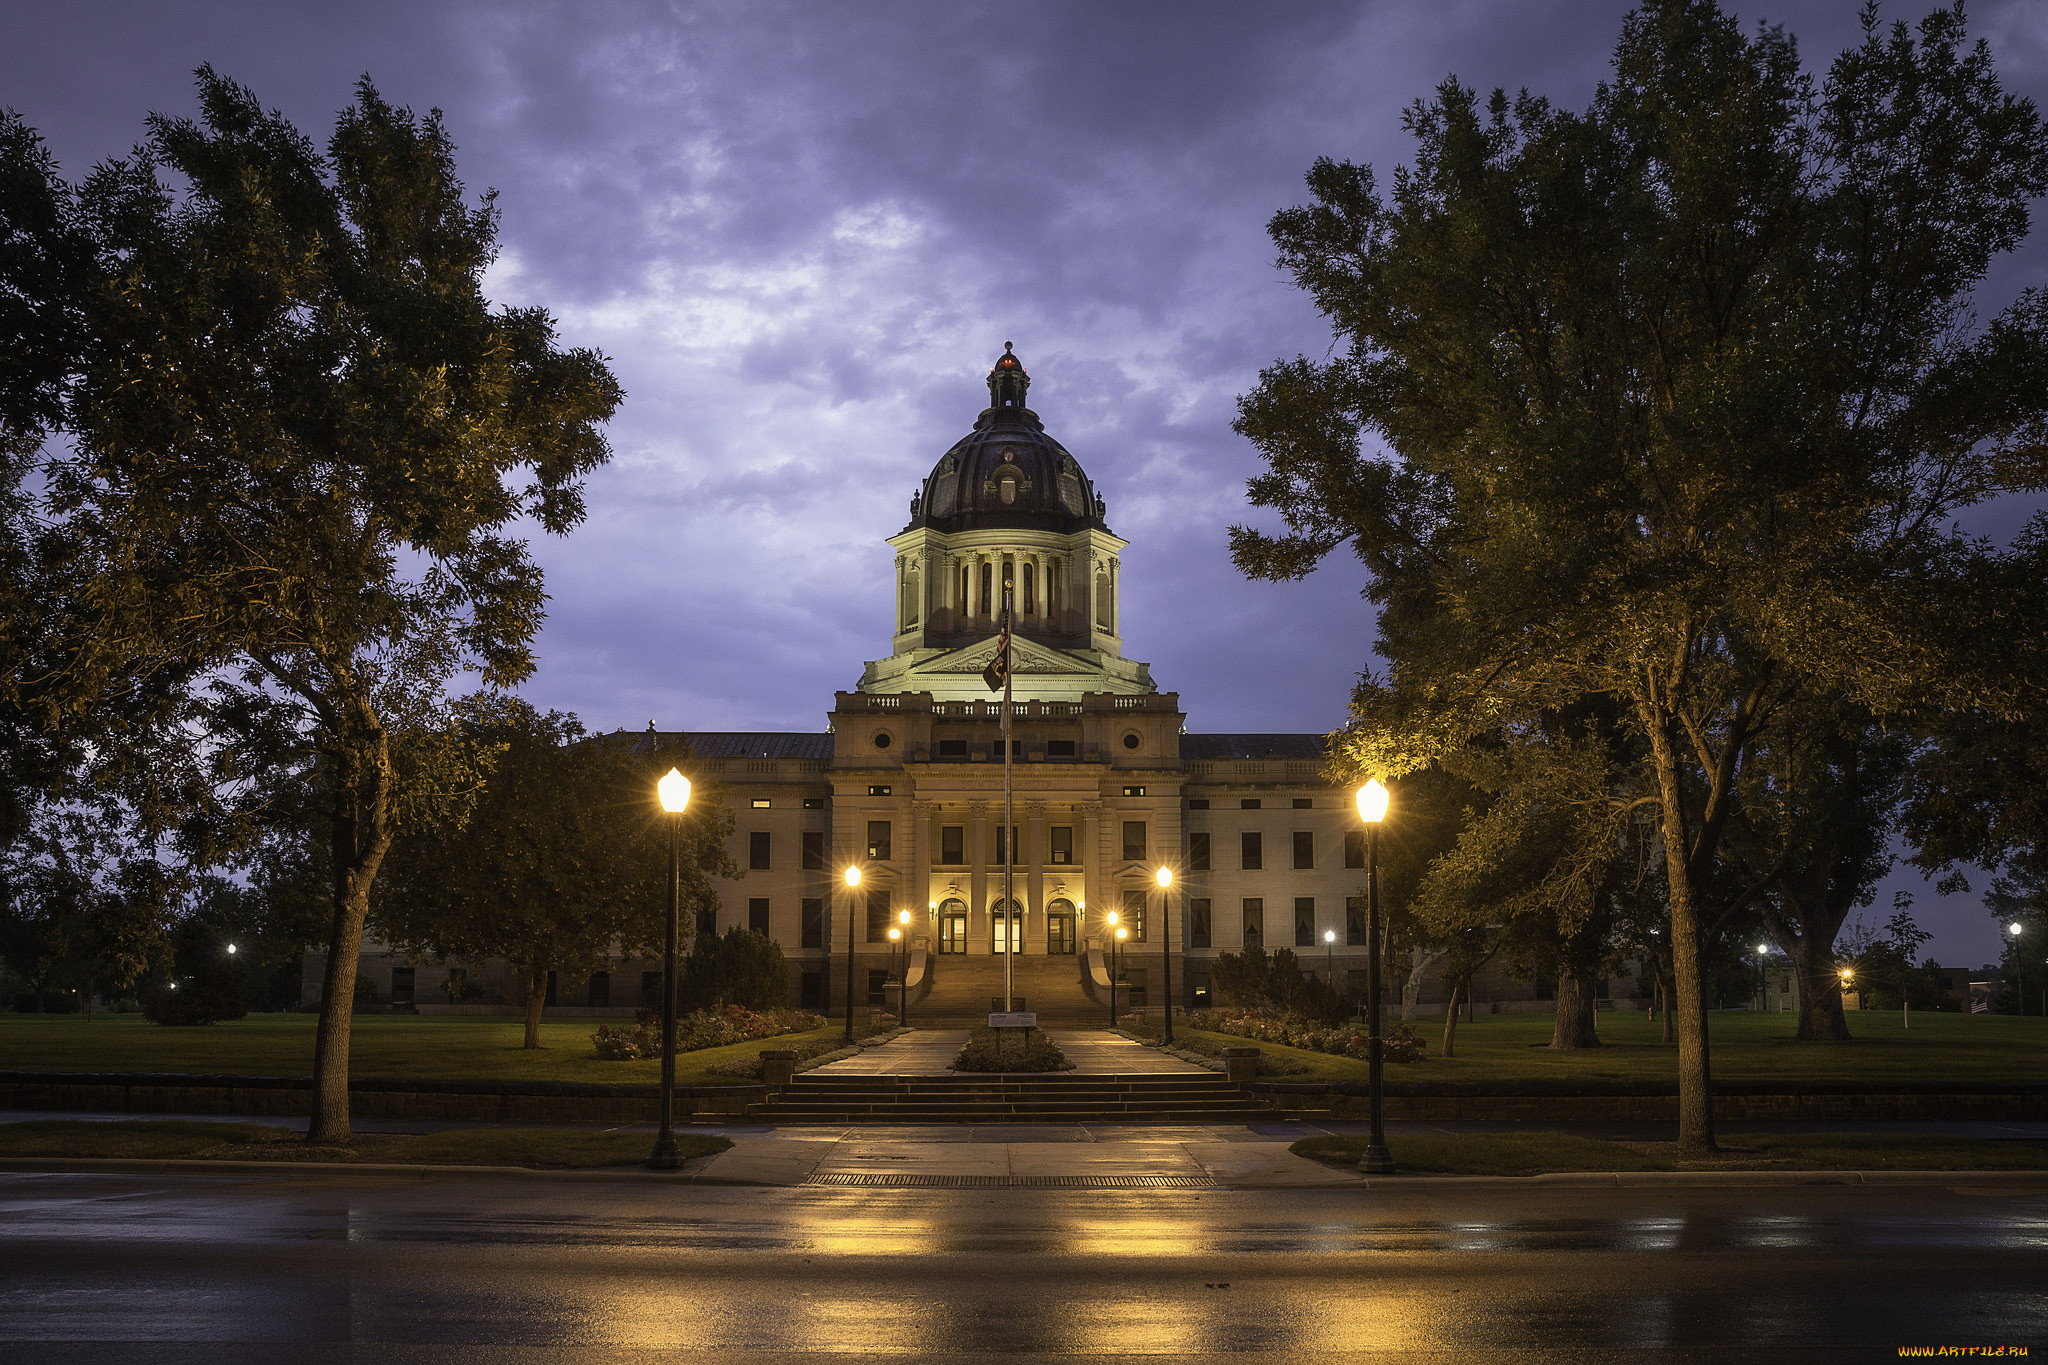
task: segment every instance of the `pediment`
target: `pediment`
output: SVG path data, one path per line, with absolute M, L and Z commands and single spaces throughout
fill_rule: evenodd
M 1098 671 L 1084 661 L 1066 653 L 1021 637 L 1012 637 L 1012 674 L 1067 674 L 1092 673 Z M 912 671 L 918 674 L 951 674 L 980 675 L 995 658 L 997 643 L 995 637 L 930 659 Z

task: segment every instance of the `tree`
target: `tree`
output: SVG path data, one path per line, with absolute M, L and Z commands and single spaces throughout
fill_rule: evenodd
M 786 962 L 779 945 L 765 934 L 734 925 L 722 935 L 700 935 L 679 969 L 679 1009 L 685 1012 L 718 1009 L 729 1005 L 759 1011 L 782 1007 L 787 999 L 789 978 Z
M 1626 19 L 1609 80 L 1581 115 L 1527 94 L 1484 101 L 1452 80 L 1406 116 L 1417 150 L 1383 199 L 1368 167 L 1319 160 L 1308 177 L 1314 202 L 1273 219 L 1281 260 L 1331 321 L 1344 350 L 1328 361 L 1276 364 L 1242 401 L 1238 425 L 1270 465 L 1249 487 L 1253 503 L 1281 513 L 1285 534 L 1233 529 L 1236 562 L 1255 577 L 1297 578 L 1347 540 L 1366 566 L 1389 674 L 1359 687 L 1344 759 L 1357 772 L 1400 773 L 1591 695 L 1608 698 L 1642 750 L 1642 799 L 1657 821 L 1673 952 L 1683 1152 L 1714 1148 L 1702 955 L 1719 907 L 1708 900 L 1746 759 L 1762 728 L 1792 697 L 1841 694 L 1879 714 L 1919 705 L 1943 684 L 1932 582 L 1952 512 L 2002 489 L 2043 485 L 2042 434 L 2048 427 L 2048 300 L 2030 294 L 1983 326 L 1971 325 L 1971 297 L 1990 260 L 2025 237 L 2029 201 L 2048 186 L 2048 139 L 2032 106 L 2003 94 L 1989 55 L 1951 10 L 1887 30 L 1866 10 L 1864 38 L 1816 85 L 1781 30 L 1747 36 L 1709 0 L 1654 0 Z
M 394 838 L 409 824 L 454 814 L 475 791 L 487 757 L 465 750 L 443 686 L 463 669 L 500 688 L 526 677 L 545 596 L 517 523 L 561 535 L 582 518 L 580 479 L 609 456 L 600 429 L 621 394 L 595 352 L 556 349 L 551 321 L 540 309 L 492 309 L 481 292 L 498 221 L 490 197 L 468 204 L 439 112 L 421 118 L 386 103 L 366 78 L 321 152 L 249 91 L 201 67 L 199 121 L 152 115 L 143 147 L 92 172 L 77 196 L 103 283 L 88 296 L 84 348 L 68 406 L 73 446 L 47 462 L 53 548 L 79 582 L 62 609 L 50 679 L 71 718 L 154 681 L 177 685 L 151 730 L 125 737 L 130 791 L 144 833 L 169 841 L 196 867 L 245 863 L 266 840 L 318 838 L 330 876 L 326 966 L 314 1062 L 313 1143 L 346 1141 L 351 991 L 373 888 Z
M 660 945 L 665 928 L 667 849 L 653 784 L 669 766 L 691 761 L 686 745 L 645 745 L 625 734 L 587 737 L 573 715 L 541 713 L 517 699 L 479 699 L 463 709 L 469 744 L 498 755 L 472 814 L 456 831 L 424 829 L 398 836 L 378 887 L 373 918 L 394 944 L 419 955 L 460 958 L 503 957 L 528 987 L 524 1047 L 538 1048 L 549 970 L 592 971 L 615 954 L 642 956 Z M 694 907 L 717 902 L 710 877 L 739 875 L 726 847 L 734 819 L 714 788 L 699 787 L 683 823 L 683 924 L 695 924 Z

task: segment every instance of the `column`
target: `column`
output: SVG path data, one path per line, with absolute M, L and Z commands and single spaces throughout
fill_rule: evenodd
M 1024 823 L 1019 835 L 1026 847 L 1026 878 L 1024 900 L 1026 907 L 1027 932 L 1024 939 L 1026 952 L 1043 954 L 1046 949 L 1046 925 L 1043 873 L 1045 806 L 1040 800 L 1026 803 Z
M 990 895 L 988 862 L 989 802 L 975 801 L 968 804 L 968 829 L 970 869 L 969 914 L 970 951 L 983 952 L 989 942 L 988 900 Z
M 1084 920 L 1089 936 L 1097 941 L 1098 946 L 1108 947 L 1101 937 L 1102 916 L 1113 906 L 1108 904 L 1103 872 L 1105 864 L 1098 844 L 1099 832 L 1103 823 L 1101 802 L 1088 802 L 1079 807 L 1080 827 L 1076 833 L 1081 882 L 1085 890 L 1086 908 Z

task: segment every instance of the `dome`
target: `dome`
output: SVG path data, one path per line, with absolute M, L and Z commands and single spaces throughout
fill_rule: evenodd
M 1029 528 L 1065 532 L 1102 527 L 1103 506 L 1091 482 L 1072 455 L 1044 431 L 1042 422 L 1024 401 L 1030 380 L 1008 342 L 989 374 L 990 406 L 981 412 L 972 431 L 942 455 L 912 502 L 910 528 L 925 527 L 947 532 L 988 528 Z

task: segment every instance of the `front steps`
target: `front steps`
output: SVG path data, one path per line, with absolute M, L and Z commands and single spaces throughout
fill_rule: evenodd
M 1235 1123 L 1314 1117 L 1302 1110 L 1281 1113 L 1253 1099 L 1246 1091 L 1217 1075 L 1151 1074 L 1124 1075 L 1026 1074 L 974 1074 L 947 1076 L 873 1076 L 809 1073 L 800 1075 L 771 1099 L 749 1106 L 749 1119 L 780 1124 L 829 1123 Z

